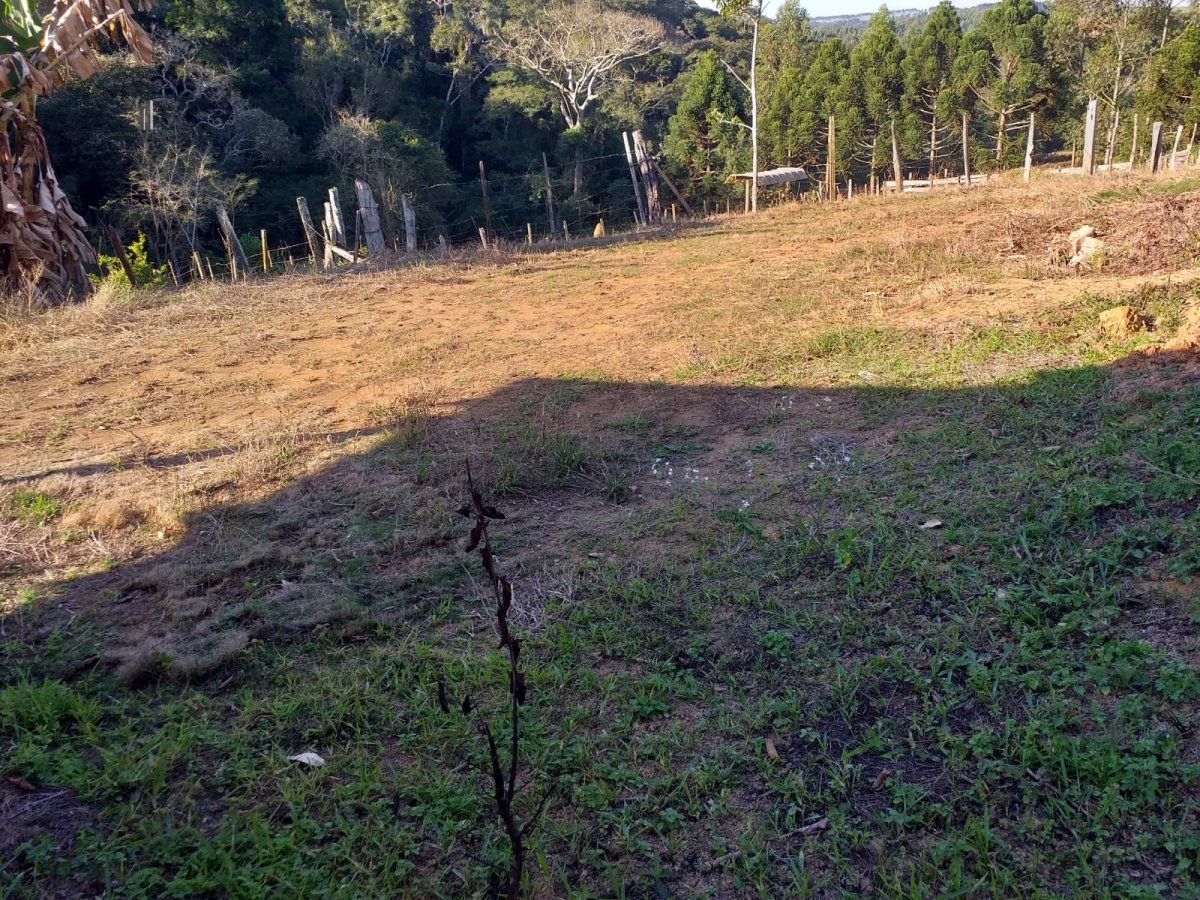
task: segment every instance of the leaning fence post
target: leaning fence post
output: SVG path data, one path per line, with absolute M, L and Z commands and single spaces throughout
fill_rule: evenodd
M 301 196 L 296 198 L 297 205 L 313 264 L 316 265 L 319 254 L 319 237 L 312 221 L 308 204 L 305 197 Z
M 261 229 L 260 233 L 263 274 L 268 274 L 270 270 L 270 254 L 268 242 L 268 235 L 266 229 Z
M 1177 158 L 1178 150 L 1183 134 L 1184 127 L 1181 123 L 1177 128 L 1168 168 L 1173 169 L 1177 168 Z
M 131 286 L 135 288 L 139 287 L 139 283 L 133 270 L 126 252 L 116 231 L 112 226 L 107 226 L 106 230 L 109 240 L 112 245 L 122 267 Z
M 240 273 L 248 278 L 249 264 L 244 249 L 241 244 L 228 213 L 224 206 L 217 205 L 216 210 L 218 222 L 227 242 L 230 255 L 232 274 L 235 281 Z
M 635 219 L 639 225 L 647 223 L 647 216 L 637 173 L 630 135 L 626 132 L 622 132 L 624 146 L 628 169 L 631 178 L 635 200 Z M 553 222 L 550 227 L 553 228 Z
M 329 188 L 329 211 L 331 216 L 330 223 L 330 235 L 334 242 L 340 246 L 346 246 L 347 234 L 340 204 L 338 187 Z
M 659 191 L 658 178 L 653 166 L 653 161 L 644 137 L 640 131 L 632 131 L 632 137 L 635 153 L 644 185 L 648 224 L 658 224 L 662 222 L 662 212 Z

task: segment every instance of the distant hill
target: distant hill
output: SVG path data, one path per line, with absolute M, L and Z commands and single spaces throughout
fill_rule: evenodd
M 813 29 L 820 34 L 830 36 L 837 36 L 854 43 L 854 36 L 864 30 L 873 12 L 830 16 L 817 16 L 810 19 Z M 889 10 L 898 30 L 902 35 L 922 26 L 932 10 L 931 7 L 923 9 L 914 8 Z M 963 26 L 963 31 L 968 31 L 978 23 L 984 12 L 998 3 L 984 3 L 978 5 L 958 10 Z

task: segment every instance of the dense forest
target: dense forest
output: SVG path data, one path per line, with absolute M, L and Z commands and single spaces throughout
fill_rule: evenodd
M 295 197 L 319 199 L 335 184 L 349 197 L 354 178 L 368 180 L 380 201 L 389 238 L 401 233 L 400 195 L 412 198 L 423 242 L 473 238 L 482 221 L 479 164 L 486 166 L 496 231 L 509 237 L 547 228 L 546 190 L 575 234 L 603 219 L 631 221 L 635 207 L 621 138 L 624 130 L 641 129 L 666 172 L 697 204 L 741 196 L 724 178 L 751 165 L 750 83 L 757 84 L 760 166 L 801 165 L 862 181 L 892 169 L 891 129 L 895 127 L 905 169 L 959 171 L 966 120 L 974 165 L 982 171 L 1012 165 L 1024 155 L 1024 130 L 1035 113 L 1039 153 L 1077 142 L 1089 98 L 1100 100 L 1101 152 L 1128 156 L 1134 113 L 1190 128 L 1200 119 L 1200 21 L 1168 0 L 1008 0 L 977 10 L 957 11 L 947 3 L 896 22 L 883 7 L 863 27 L 822 28 L 793 0 L 768 19 L 751 3 L 724 3 L 724 15 L 687 0 L 580 0 L 551 4 L 517 0 L 164 0 L 136 17 L 154 43 L 149 66 L 113 51 L 90 78 L 71 80 L 39 102 L 38 112 L 62 188 L 91 225 L 114 225 L 130 240 L 142 233 L 154 260 L 188 259 L 193 248 L 217 247 L 213 211 L 225 204 L 252 251 L 261 228 L 280 241 L 302 241 Z M 837 158 L 825 159 L 828 117 L 837 117 Z

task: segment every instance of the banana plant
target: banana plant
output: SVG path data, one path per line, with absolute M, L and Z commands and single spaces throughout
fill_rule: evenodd
M 47 305 L 90 290 L 85 268 L 95 263 L 95 252 L 86 237 L 84 220 L 75 212 L 57 182 L 37 113 L 37 101 L 74 78 L 86 78 L 99 70 L 102 45 L 125 46 L 139 61 L 148 62 L 154 53 L 149 37 L 135 20 L 128 0 L 56 0 L 47 15 L 39 20 L 34 0 L 0 0 L 0 153 L 0 281 L 5 292 L 30 292 Z

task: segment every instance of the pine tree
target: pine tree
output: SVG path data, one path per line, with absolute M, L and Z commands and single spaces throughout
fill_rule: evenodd
M 961 20 L 949 0 L 943 0 L 933 11 L 922 30 L 918 33 L 909 46 L 903 63 L 904 83 L 903 113 L 906 143 L 915 146 L 927 135 L 930 178 L 935 174 L 939 147 L 939 133 L 948 125 L 939 115 L 939 98 L 950 85 L 951 75 L 962 38 Z
M 736 167 L 742 128 L 739 124 L 742 114 L 733 79 L 728 75 L 715 51 L 709 50 L 700 54 L 686 76 L 686 83 L 675 114 L 670 118 L 664 147 L 668 160 L 677 168 L 685 172 L 695 187 L 694 194 L 714 199 L 720 194 L 724 176 Z
M 1006 133 L 1016 115 L 1034 111 L 1047 104 L 1051 97 L 1045 65 L 1044 35 L 1046 19 L 1033 0 L 1002 0 L 984 14 L 979 27 L 966 35 L 954 68 L 954 77 L 960 93 L 968 89 L 995 119 L 997 134 L 994 157 L 999 164 L 1004 160 Z
M 1138 94 L 1138 106 L 1154 120 L 1177 121 L 1192 125 L 1200 123 L 1200 24 L 1193 22 L 1168 42 L 1149 67 L 1144 83 Z
M 803 95 L 804 78 L 815 54 L 817 46 L 807 14 L 795 0 L 785 0 L 773 23 L 765 30 L 760 59 L 761 140 L 771 161 L 776 164 L 794 164 L 811 153 L 815 140 L 816 114 L 805 102 Z
M 893 21 L 886 6 L 881 6 L 869 21 L 860 41 L 851 52 L 849 78 L 840 105 L 843 112 L 848 114 L 857 107 L 859 122 L 848 121 L 845 128 L 839 116 L 837 139 L 854 138 L 861 152 L 867 153 L 871 170 L 879 168 L 890 155 L 890 129 L 899 115 L 904 82 L 902 64 L 904 53 Z

